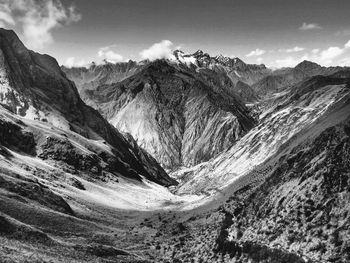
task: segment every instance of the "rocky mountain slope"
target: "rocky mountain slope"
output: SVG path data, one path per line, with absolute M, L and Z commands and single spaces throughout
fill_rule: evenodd
M 0 74 L 1 78 L 0 89 L 0 104 L 8 110 L 1 108 L 2 133 L 1 144 L 8 148 L 45 159 L 61 161 L 68 165 L 73 170 L 88 171 L 99 177 L 103 177 L 107 174 L 118 175 L 141 180 L 142 176 L 150 180 L 166 185 L 175 184 L 174 180 L 170 179 L 164 171 L 151 156 L 143 150 L 138 148 L 135 143 L 129 141 L 106 121 L 97 111 L 85 105 L 81 99 L 73 83 L 67 79 L 65 75 L 60 69 L 55 59 L 47 55 L 42 55 L 26 49 L 14 32 L 0 29 Z M 29 124 L 17 119 L 13 114 L 20 116 L 24 119 L 37 121 Z
M 135 73 L 139 67 L 138 63 L 130 60 L 129 62 L 113 63 L 106 62 L 103 64 L 97 65 L 93 62 L 89 67 L 69 68 L 62 66 L 61 68 L 62 70 L 70 80 L 73 80 L 83 101 L 87 104 L 97 109 L 97 104 L 86 95 L 86 90 L 92 90 L 96 89 L 100 85 L 116 83 L 122 80 Z
M 260 116 L 261 123 L 241 139 L 242 144 L 238 143 L 225 153 L 206 163 L 184 170 L 182 174 L 178 173 L 180 181 L 179 191 L 184 192 L 197 189 L 215 197 L 212 202 L 204 206 L 194 214 L 185 214 L 177 219 L 177 227 L 164 225 L 158 226 L 160 239 L 159 258 L 165 260 L 216 262 L 304 262 L 348 262 L 350 258 L 349 241 L 349 172 L 350 78 L 339 78 L 345 72 L 334 77 L 316 76 L 289 89 L 287 93 L 274 96 L 271 108 Z M 176 237 L 167 236 L 167 231 L 178 233 Z
M 120 82 L 108 85 L 102 85 L 93 90 L 86 90 L 86 97 L 96 103 L 98 109 L 112 125 L 123 131 L 131 134 L 136 140 L 139 146 L 145 149 L 162 164 L 164 168 L 174 169 L 183 165 L 190 166 L 209 159 L 232 145 L 244 134 L 253 127 L 255 122 L 239 98 L 220 86 L 208 81 L 209 77 L 205 80 L 196 72 L 165 60 L 157 60 L 141 67 L 136 73 Z
M 287 68 L 273 71 L 262 65 L 248 65 L 238 58 L 231 58 L 220 55 L 213 57 L 200 50 L 192 54 L 186 54 L 180 50 L 176 50 L 172 59 L 151 62 L 145 61 L 138 63 L 133 62 L 101 65 L 93 65 L 88 68 L 63 68 L 68 77 L 78 84 L 80 94 L 85 102 L 96 109 L 113 125 L 122 131 L 130 133 L 136 140 L 139 146 L 145 149 L 167 169 L 174 170 L 182 166 L 188 167 L 206 161 L 227 149 L 253 126 L 255 122 L 250 118 L 255 115 L 256 106 L 252 106 L 253 112 L 249 112 L 240 105 L 241 101 L 250 106 L 265 98 L 271 97 L 273 93 L 282 92 L 301 81 L 317 75 L 330 75 L 343 69 L 339 67 L 333 67 L 327 68 L 311 62 L 305 61 L 293 68 Z M 228 109 L 238 107 L 243 114 L 237 115 L 237 111 Z M 250 119 L 249 124 L 242 125 L 242 119 Z M 238 125 L 234 117 L 238 117 Z M 203 99 L 205 95 L 209 100 Z
M 348 79 L 344 78 L 338 78 L 317 76 L 291 87 L 287 92 L 275 94 L 269 101 L 262 102 L 260 106 L 264 109 L 260 116 L 259 124 L 250 131 L 226 152 L 219 155 L 210 161 L 191 168 L 176 172 L 176 176 L 182 181 L 177 191 L 181 192 L 214 191 L 225 186 L 228 182 L 232 182 L 237 178 L 258 166 L 279 150 L 281 146 L 301 130 L 318 120 L 326 111 L 345 97 L 349 96 L 349 90 L 347 87 Z
M 84 101 L 95 108 L 113 125 L 122 131 L 130 133 L 136 140 L 139 146 L 145 149 L 162 164 L 165 168 L 173 170 L 181 166 L 190 166 L 208 160 L 217 154 L 227 149 L 240 137 L 254 125 L 254 121 L 249 112 L 241 102 L 250 103 L 257 101 L 257 97 L 253 89 L 243 81 L 252 82 L 247 79 L 260 79 L 265 73 L 270 72 L 264 65 L 249 65 L 237 58 L 233 59 L 221 56 L 211 57 L 207 54 L 200 51 L 187 55 L 180 51 L 174 51 L 174 59 L 139 63 L 131 68 L 124 63 L 109 65 L 92 66 L 87 69 L 71 68 L 63 68 L 69 78 L 80 86 L 80 94 Z M 99 81 L 91 81 L 92 75 Z

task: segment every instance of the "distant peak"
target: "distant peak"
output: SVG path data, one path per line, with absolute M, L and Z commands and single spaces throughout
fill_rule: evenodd
M 238 57 L 234 57 L 233 60 L 234 64 L 240 64 L 238 63 L 247 64 L 239 58 Z
M 179 53 L 183 54 L 185 53 L 181 50 L 177 49 L 173 51 L 174 54 L 178 54 Z
M 295 68 L 303 69 L 310 68 L 317 68 L 321 67 L 320 65 L 314 62 L 306 60 L 303 61 L 297 65 L 296 66 Z
M 178 49 L 173 51 L 173 54 L 177 60 L 178 58 L 179 60 L 179 56 L 183 56 L 184 54 L 185 53 L 181 50 Z
M 199 49 L 200 50 L 198 50 L 192 54 L 202 55 L 204 52 L 203 51 Z
M 192 54 L 192 56 L 197 58 L 204 57 L 210 58 L 210 55 L 207 53 L 205 53 L 201 50 L 197 50 L 196 52 Z

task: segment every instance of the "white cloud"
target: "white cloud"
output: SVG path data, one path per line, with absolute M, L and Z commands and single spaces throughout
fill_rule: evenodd
M 344 30 L 340 30 L 335 33 L 336 36 L 350 36 L 350 29 L 342 29 Z
M 301 47 L 295 46 L 295 47 L 287 49 L 280 49 L 277 51 L 282 52 L 291 53 L 303 51 L 306 49 Z
M 114 44 L 113 46 L 109 46 L 105 47 L 99 49 L 97 54 L 99 58 L 100 58 L 107 61 L 107 62 L 114 63 L 121 62 L 124 60 L 122 55 L 119 54 L 111 50 L 112 47 L 114 47 Z
M 310 60 L 320 64 L 324 66 L 339 65 L 349 65 L 350 57 L 350 40 L 342 47 L 332 46 L 322 50 L 318 49 L 312 49 L 310 53 L 306 53 L 301 57 L 289 56 L 285 58 L 276 60 L 274 64 L 278 67 L 287 67 L 294 66 L 304 60 Z
M 327 65 L 331 63 L 333 59 L 337 57 L 343 53 L 344 51 L 344 49 L 337 47 L 329 47 L 329 48 L 320 52 L 319 57 L 318 59 L 323 62 L 323 63 Z
M 251 53 L 246 54 L 246 57 L 256 56 L 260 56 L 266 53 L 266 51 L 258 48 L 257 49 L 250 52 Z
M 63 65 L 69 68 L 76 67 L 85 67 L 89 64 L 84 60 L 81 60 L 77 61 L 75 57 L 70 57 L 68 58 L 67 58 L 65 62 L 64 61 Z
M 287 57 L 282 59 L 277 59 L 275 62 L 276 66 L 280 68 L 285 67 L 293 67 L 295 66 L 303 60 L 302 58 L 297 58 L 290 56 Z
M 346 48 L 350 48 L 350 40 L 344 45 L 345 47 Z
M 261 57 L 258 57 L 256 60 L 258 64 L 261 64 L 263 60 Z
M 11 14 L 11 11 L 8 4 L 4 3 L 0 3 L 0 27 L 5 27 L 7 25 L 15 25 L 15 23 L 14 19 Z
M 350 66 L 350 56 L 345 58 L 344 58 L 340 60 L 339 65 L 342 66 Z
M 173 43 L 169 40 L 162 40 L 161 42 L 157 43 L 154 44 L 147 49 L 144 50 L 140 52 L 140 55 L 142 59 L 147 59 L 151 61 L 152 61 L 156 59 L 166 58 L 167 59 L 174 59 L 174 57 L 172 53 L 172 49 Z
M 5 27 L 13 28 L 15 26 L 21 29 L 20 33 L 23 37 L 23 41 L 29 48 L 41 50 L 45 45 L 52 43 L 53 39 L 52 32 L 53 29 L 81 20 L 81 15 L 76 12 L 74 6 L 64 7 L 60 0 L 2 0 L 2 4 L 0 6 L 0 24 Z
M 308 24 L 304 22 L 299 28 L 299 30 L 305 31 L 308 30 L 312 30 L 321 29 L 323 28 L 319 25 L 315 23 L 310 23 Z

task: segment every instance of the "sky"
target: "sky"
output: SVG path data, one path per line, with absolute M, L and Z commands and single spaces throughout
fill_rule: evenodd
M 325 66 L 338 65 L 350 65 L 350 0 L 177 0 L 4 0 L 0 0 L 0 27 L 14 29 L 27 47 L 41 53 L 45 53 L 55 57 L 59 63 L 69 66 L 83 66 L 93 61 L 100 63 L 105 59 L 111 62 L 160 58 L 167 57 L 175 48 L 190 53 L 200 49 L 213 56 L 221 54 L 226 56 L 237 57 L 248 63 L 263 63 L 271 67 L 279 67 L 294 66 L 303 60 L 311 60 Z

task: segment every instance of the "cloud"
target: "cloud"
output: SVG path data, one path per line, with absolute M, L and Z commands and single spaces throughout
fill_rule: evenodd
M 305 31 L 308 30 L 314 30 L 321 29 L 323 28 L 319 25 L 315 23 L 312 23 L 308 24 L 304 22 L 299 28 L 299 30 Z
M 64 61 L 63 65 L 69 68 L 76 67 L 85 67 L 89 64 L 84 60 L 76 61 L 76 58 L 74 57 L 70 57 L 68 58 L 67 58 L 65 62 Z
M 336 36 L 350 36 L 350 29 L 342 29 L 344 30 L 340 30 L 335 33 Z
M 100 58 L 107 61 L 107 62 L 114 63 L 121 62 L 124 60 L 122 55 L 118 54 L 110 49 L 116 45 L 113 45 L 111 46 L 104 47 L 99 49 L 97 54 L 99 58 Z
M 30 48 L 38 50 L 43 49 L 45 45 L 49 44 L 53 42 L 52 30 L 78 21 L 81 19 L 81 15 L 77 13 L 74 6 L 64 7 L 60 0 L 2 0 L 2 4 L 0 6 L 0 25 L 12 28 L 15 26 L 21 30 L 20 33 L 23 37 L 24 43 Z
M 297 47 L 286 49 L 280 49 L 277 51 L 282 52 L 291 53 L 303 51 L 306 49 L 301 47 L 295 46 Z
M 275 62 L 276 66 L 280 68 L 287 67 L 293 67 L 295 66 L 303 60 L 302 58 L 297 58 L 290 56 L 287 57 L 282 59 L 277 59 Z
M 325 66 L 336 65 L 349 65 L 350 57 L 350 40 L 345 43 L 343 47 L 332 46 L 322 50 L 318 49 L 312 49 L 310 53 L 306 53 L 301 57 L 289 56 L 285 58 L 276 60 L 274 64 L 278 67 L 287 67 L 294 66 L 304 60 L 310 60 Z
M 350 56 L 345 58 L 344 58 L 340 60 L 339 65 L 342 66 L 350 66 Z
M 258 48 L 257 49 L 252 51 L 245 56 L 247 57 L 256 56 L 260 56 L 266 53 L 266 51 L 264 50 L 262 50 Z
M 343 46 L 346 48 L 350 48 L 350 40 Z
M 332 60 L 337 57 L 341 55 L 344 51 L 344 49 L 337 47 L 329 47 L 329 48 L 320 52 L 318 60 L 322 61 L 324 64 L 328 64 L 332 63 Z
M 4 3 L 0 3 L 0 27 L 5 27 L 7 25 L 15 25 L 15 23 L 14 19 L 11 14 L 11 11 L 8 4 Z
M 261 64 L 263 60 L 261 57 L 258 57 L 256 60 L 258 64 Z
M 151 61 L 158 59 L 164 58 L 169 59 L 174 59 L 173 53 L 172 50 L 173 43 L 169 40 L 161 40 L 163 41 L 154 44 L 147 49 L 144 50 L 140 52 L 140 55 L 142 59 L 147 59 Z
M 315 49 L 312 50 L 312 54 L 310 55 L 310 59 L 316 62 L 326 66 L 340 64 L 338 63 L 343 64 L 340 62 L 345 60 L 344 59 L 343 55 L 347 55 L 346 54 L 350 55 L 350 40 L 346 43 L 345 43 L 343 47 L 339 47 L 335 46 L 329 47 L 323 50 Z

